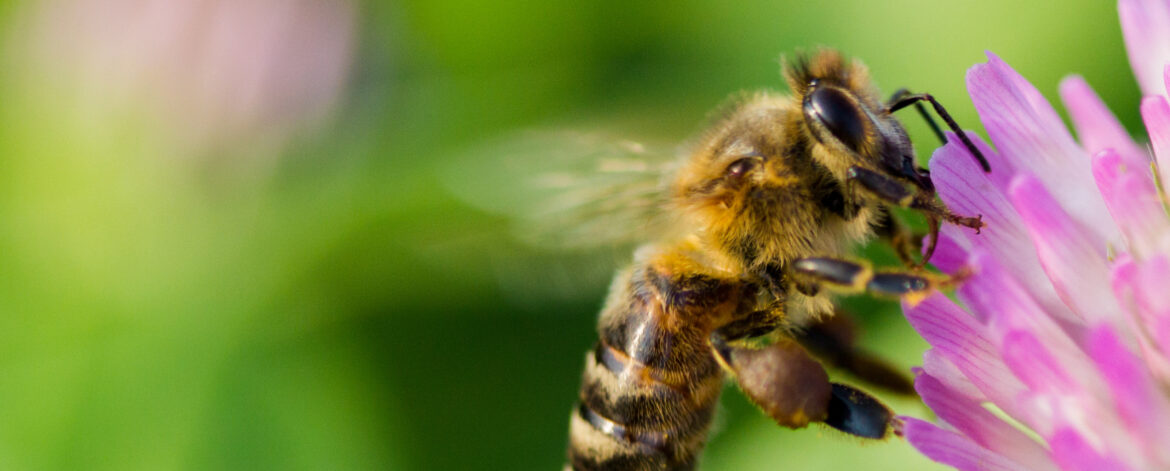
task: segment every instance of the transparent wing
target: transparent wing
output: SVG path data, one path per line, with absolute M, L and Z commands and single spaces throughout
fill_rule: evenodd
M 669 215 L 669 194 L 666 185 L 677 164 L 676 152 L 664 151 L 631 141 L 614 138 L 603 134 L 568 131 L 536 130 L 505 137 L 475 148 L 455 160 L 453 166 L 444 171 L 448 188 L 468 203 L 488 211 L 506 215 L 515 222 L 516 235 L 525 242 L 547 248 L 592 248 L 625 246 L 659 238 L 676 230 Z

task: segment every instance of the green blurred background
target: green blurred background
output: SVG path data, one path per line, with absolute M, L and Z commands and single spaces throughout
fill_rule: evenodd
M 273 469 L 516 470 L 560 468 L 568 416 L 609 274 L 624 257 L 541 250 L 516 241 L 507 216 L 483 211 L 459 196 L 460 162 L 488 142 L 530 128 L 606 129 L 631 138 L 678 143 L 699 131 L 708 111 L 736 90 L 780 89 L 778 57 L 797 48 L 828 45 L 864 59 L 885 92 L 904 86 L 934 93 L 966 127 L 980 127 L 964 89 L 964 70 L 994 50 L 1051 98 L 1065 73 L 1082 73 L 1134 132 L 1139 96 L 1125 57 L 1113 3 L 1097 1 L 821 2 L 425 1 L 75 1 L 0 3 L 4 60 L 0 78 L 0 469 Z M 818 428 L 795 431 L 778 429 L 729 388 L 705 469 L 936 469 L 902 442 L 864 443 Z M 865 324 L 865 344 L 910 368 L 925 348 L 891 303 L 858 298 L 843 301 Z M 912 114 L 906 122 L 923 158 L 937 144 Z M 924 407 L 905 400 L 891 402 L 900 413 L 926 416 Z M 865 253 L 888 264 L 889 251 L 869 248 Z

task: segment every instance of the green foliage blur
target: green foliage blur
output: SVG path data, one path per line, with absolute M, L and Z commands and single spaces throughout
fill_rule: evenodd
M 353 58 L 340 101 L 316 129 L 291 133 L 281 146 L 243 144 L 237 139 L 179 152 L 148 115 L 104 112 L 98 120 L 66 91 L 90 85 L 26 74 L 30 2 L 0 4 L 4 60 L 0 85 L 0 469 L 34 470 L 283 469 L 504 470 L 559 469 L 584 355 L 595 339 L 594 321 L 612 271 L 627 255 L 601 256 L 536 249 L 515 239 L 508 216 L 481 210 L 451 185 L 478 175 L 460 175 L 460 160 L 488 142 L 530 128 L 610 129 L 627 138 L 679 143 L 697 132 L 711 109 L 739 90 L 780 89 L 779 56 L 801 48 L 829 45 L 864 60 L 885 92 L 904 86 L 935 94 L 966 128 L 981 128 L 965 91 L 964 71 L 991 49 L 1054 99 L 1058 80 L 1071 72 L 1084 76 L 1138 136 L 1137 99 L 1112 3 L 1084 0 L 1060 2 L 964 1 L 696 2 L 426 0 L 356 4 Z M 730 387 L 704 462 L 705 469 L 939 469 L 903 442 L 863 443 L 821 428 L 793 431 L 776 428 Z M 843 301 L 865 324 L 865 345 L 909 369 L 925 348 L 891 303 L 858 298 Z M 926 128 L 910 113 L 905 120 L 924 160 L 937 144 Z M 890 399 L 897 412 L 922 417 L 930 413 L 915 401 Z M 866 254 L 890 264 L 888 250 L 868 249 Z

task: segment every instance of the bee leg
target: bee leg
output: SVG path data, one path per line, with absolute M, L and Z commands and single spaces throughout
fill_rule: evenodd
M 711 343 L 721 362 L 734 376 L 738 385 L 751 400 L 780 425 L 791 428 L 802 428 L 813 422 L 822 422 L 849 434 L 869 438 L 883 438 L 896 422 L 891 411 L 870 395 L 848 386 L 829 382 L 828 376 L 823 367 L 806 352 L 795 340 L 785 337 L 764 348 L 757 349 L 733 345 L 736 336 L 756 331 L 749 317 L 712 332 Z
M 914 395 L 913 383 L 908 375 L 888 362 L 856 346 L 857 328 L 856 323 L 848 313 L 839 310 L 832 316 L 827 316 L 794 332 L 792 337 L 823 363 L 849 372 L 868 383 L 899 394 Z
M 888 208 L 883 207 L 879 222 L 875 227 L 875 232 L 893 248 L 898 258 L 908 268 L 921 268 L 926 262 L 917 262 L 912 254 L 920 252 L 921 248 L 919 243 L 926 234 L 914 233 L 893 215 Z
M 975 229 L 977 233 L 983 226 L 981 215 L 974 217 L 967 217 L 954 214 L 934 198 L 934 192 L 913 192 L 897 180 L 877 172 L 856 166 L 848 168 L 847 177 L 849 183 L 859 185 L 864 192 L 886 203 L 916 210 L 925 214 L 930 227 L 929 241 L 921 263 L 916 265 L 920 267 L 926 264 L 933 254 L 938 240 L 940 220 Z
M 954 214 L 934 199 L 934 195 L 930 193 L 914 192 L 909 189 L 899 181 L 881 173 L 858 166 L 852 166 L 847 171 L 847 179 L 849 183 L 859 184 L 866 193 L 886 203 L 901 207 L 913 209 L 954 224 L 972 228 L 977 230 L 984 226 L 980 216 L 972 217 L 967 217 Z
M 893 412 L 876 398 L 862 391 L 847 385 L 832 382 L 832 396 L 829 406 L 828 416 L 823 422 L 828 425 L 839 430 L 858 437 L 877 439 L 885 438 L 891 428 L 900 435 L 900 422 L 894 416 Z
M 867 292 L 875 295 L 905 299 L 912 303 L 918 303 L 934 290 L 949 288 L 963 279 L 963 273 L 956 276 L 935 275 L 925 272 L 914 273 L 903 271 L 891 271 L 875 272 L 868 263 L 829 257 L 805 257 L 794 260 L 790 267 L 793 280 L 801 284 L 832 289 L 836 291 L 850 294 Z
M 941 142 L 944 144 L 948 141 L 937 123 L 926 109 L 920 100 L 915 100 L 913 104 L 915 108 Z M 887 110 L 891 113 L 897 110 L 893 107 L 901 102 L 905 98 L 913 94 L 907 89 L 903 88 L 896 91 L 891 97 L 887 103 Z
M 930 103 L 935 111 L 958 137 L 962 143 L 971 153 L 986 173 L 991 171 L 990 165 L 982 153 L 962 130 L 941 104 L 931 95 L 926 93 L 918 94 L 911 94 L 905 90 L 898 90 L 887 106 L 887 112 L 892 113 L 912 104 L 916 106 L 920 113 L 931 126 L 933 130 L 945 144 L 946 139 L 937 125 L 929 116 L 921 102 L 926 101 Z

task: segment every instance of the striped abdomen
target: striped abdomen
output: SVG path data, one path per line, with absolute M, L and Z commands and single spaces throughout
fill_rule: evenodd
M 578 404 L 571 417 L 570 434 L 567 469 L 594 470 L 692 469 L 703 446 L 722 386 L 723 373 L 708 343 L 709 327 L 714 319 L 735 310 L 736 299 L 741 294 L 737 286 L 698 276 L 672 276 L 652 263 L 627 273 L 615 286 L 599 320 L 599 341 L 587 357 Z

